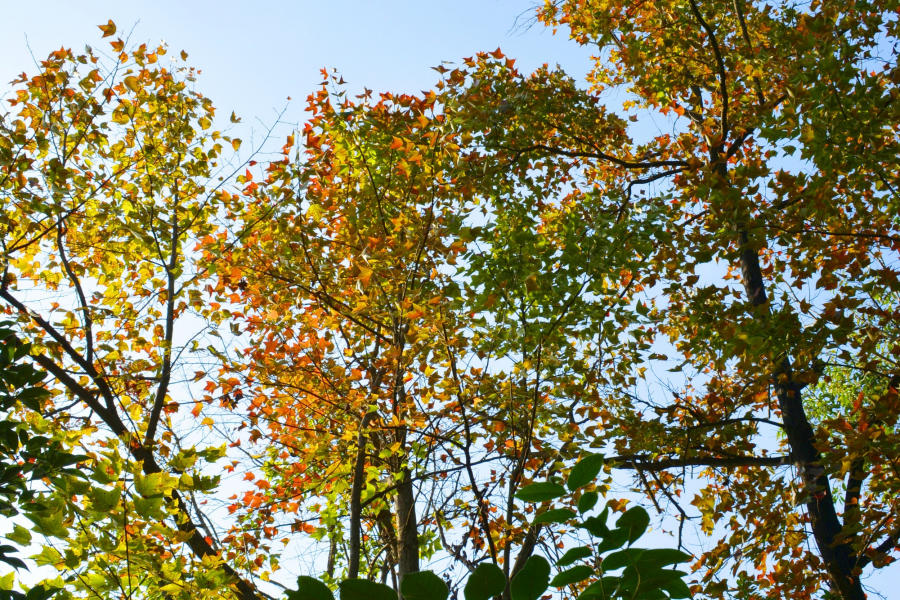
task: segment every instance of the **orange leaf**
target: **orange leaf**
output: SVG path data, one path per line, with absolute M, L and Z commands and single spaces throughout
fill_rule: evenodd
M 402 139 L 395 136 L 394 135 L 393 140 L 393 141 L 390 147 L 391 150 L 401 149 L 404 145 L 404 144 Z
M 98 27 L 103 33 L 102 38 L 108 37 L 116 33 L 116 26 L 112 20 L 108 20 L 108 25 L 99 25 Z

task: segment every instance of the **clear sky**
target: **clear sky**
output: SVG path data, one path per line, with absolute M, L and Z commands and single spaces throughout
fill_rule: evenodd
M 34 61 L 63 46 L 79 51 L 87 44 L 108 49 L 97 26 L 111 18 L 118 26 L 117 36 L 131 34 L 132 43 L 167 41 L 171 51 L 188 51 L 189 64 L 203 70 L 196 89 L 211 98 L 221 114 L 237 113 L 244 121 L 270 124 L 289 96 L 293 99 L 284 118 L 291 122 L 302 122 L 305 99 L 321 80 L 319 69 L 334 66 L 355 91 L 364 86 L 374 90 L 412 93 L 431 88 L 439 76 L 429 67 L 500 47 L 527 72 L 545 63 L 562 65 L 572 76 L 581 77 L 588 71 L 590 51 L 568 40 L 564 32 L 554 35 L 542 25 L 515 29 L 533 15 L 534 0 L 367 0 L 295 1 L 175 0 L 136 1 L 0 0 L 0 16 L 5 28 L 0 43 L 0 96 L 9 92 L 8 84 L 19 72 L 35 73 Z

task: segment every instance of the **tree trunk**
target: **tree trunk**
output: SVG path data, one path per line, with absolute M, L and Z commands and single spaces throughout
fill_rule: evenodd
M 815 433 L 806 415 L 802 400 L 803 385 L 793 380 L 790 358 L 784 357 L 773 374 L 774 385 L 793 461 L 803 476 L 804 493 L 809 495 L 806 505 L 813 534 L 822 558 L 830 576 L 833 590 L 844 600 L 862 600 L 866 598 L 859 577 L 853 574 L 856 558 L 847 540 L 834 546 L 835 537 L 841 533 L 842 527 L 837 515 L 828 476 L 822 472 L 819 453 L 815 445 Z M 767 301 L 765 283 L 762 277 L 757 250 L 749 246 L 749 238 L 744 230 L 741 234 L 741 241 L 744 247 L 740 260 L 741 273 L 747 299 L 754 308 L 764 306 Z M 767 313 L 760 314 L 757 318 L 766 318 Z
M 401 580 L 405 574 L 419 571 L 419 547 L 417 529 L 417 521 L 415 505 L 415 494 L 411 479 L 412 475 L 408 468 L 404 468 L 402 472 L 403 480 L 397 491 L 395 498 L 395 509 L 397 521 L 398 541 L 398 573 Z
M 361 495 L 365 477 L 366 440 L 365 429 L 375 416 L 375 412 L 369 412 L 362 418 L 357 438 L 358 446 L 356 460 L 354 466 L 350 503 L 350 538 L 348 552 L 348 564 L 347 579 L 358 579 L 361 545 Z

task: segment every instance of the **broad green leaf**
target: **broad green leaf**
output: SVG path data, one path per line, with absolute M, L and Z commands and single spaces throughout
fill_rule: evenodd
M 149 498 L 133 497 L 134 508 L 138 515 L 146 519 L 162 518 L 163 516 L 162 510 L 164 501 L 163 497 Z
M 566 494 L 566 489 L 562 485 L 551 482 L 539 482 L 527 486 L 519 490 L 515 494 L 516 498 L 525 502 L 532 503 L 538 503 L 558 498 Z
M 30 557 L 39 566 L 55 566 L 63 562 L 61 554 L 53 548 L 48 546 L 43 546 L 40 553 L 37 554 Z
M 568 509 L 553 509 L 541 513 L 535 517 L 533 524 L 558 523 L 564 523 L 576 517 L 576 514 L 572 511 Z
M 629 529 L 617 528 L 603 534 L 601 543 L 594 550 L 599 554 L 617 549 L 626 544 L 628 541 Z
M 503 571 L 496 565 L 492 563 L 482 563 L 471 573 L 464 589 L 464 595 L 466 600 L 487 600 L 501 594 L 506 587 L 507 582 Z
M 449 595 L 449 590 L 445 582 L 439 577 L 431 571 L 421 571 L 414 573 L 410 573 L 404 576 L 400 585 L 401 592 L 405 600 L 445 600 Z
M 615 576 L 605 576 L 587 586 L 578 597 L 577 600 L 606 600 L 612 598 L 612 594 L 618 589 L 620 578 Z
M 592 483 L 599 473 L 603 466 L 604 457 L 599 454 L 592 454 L 580 460 L 572 469 L 568 477 L 566 484 L 570 491 L 574 491 L 581 487 Z
M 610 554 L 604 558 L 601 565 L 604 571 L 612 571 L 629 566 L 638 562 L 645 550 L 633 548 L 628 548 Z
M 684 552 L 674 549 L 669 549 L 664 548 L 660 549 L 652 549 L 644 550 L 638 562 L 654 567 L 659 567 L 686 562 L 692 560 L 692 556 Z
M 23 546 L 25 546 L 31 543 L 32 537 L 31 532 L 18 524 L 14 524 L 12 532 L 6 534 L 6 538 Z
M 594 575 L 594 569 L 585 565 L 579 565 L 561 572 L 556 575 L 550 583 L 550 587 L 559 587 L 583 581 Z
M 578 510 L 580 514 L 584 514 L 594 508 L 599 498 L 599 494 L 593 491 L 582 494 L 578 501 Z
M 649 525 L 650 519 L 649 515 L 646 510 L 639 506 L 635 506 L 624 513 L 619 519 L 616 524 L 617 529 L 628 529 L 628 543 L 631 544 L 642 536 Z
M 331 591 L 323 582 L 315 578 L 306 576 L 299 576 L 297 580 L 297 590 L 287 592 L 287 600 L 335 600 Z
M 550 566 L 546 559 L 541 556 L 533 555 L 526 562 L 522 569 L 511 579 L 510 588 L 512 600 L 538 600 L 549 586 Z
M 681 578 L 673 579 L 660 585 L 660 589 L 661 589 L 668 593 L 669 597 L 673 599 L 678 599 L 691 598 L 692 596 L 690 589 L 686 582 Z
M 69 537 L 69 531 L 63 524 L 64 515 L 61 509 L 49 509 L 48 510 L 32 513 L 26 513 L 25 516 L 35 524 L 35 529 L 43 535 L 60 538 L 65 538 Z
M 12 590 L 15 580 L 15 572 L 10 572 L 0 578 L 0 590 L 8 591 Z
M 593 553 L 589 547 L 583 546 L 570 549 L 556 562 L 556 566 L 561 567 L 567 566 L 581 559 L 592 555 Z
M 339 582 L 339 592 L 340 600 L 397 600 L 397 593 L 391 588 L 385 585 L 371 581 L 362 579 L 348 579 Z
M 108 513 L 114 510 L 118 505 L 122 491 L 120 487 L 115 487 L 110 490 L 106 490 L 102 488 L 92 488 L 88 495 L 91 501 L 91 506 L 92 510 L 102 513 Z
M 146 498 L 151 498 L 163 495 L 169 492 L 176 487 L 178 479 L 161 472 L 146 475 L 137 475 L 135 478 L 135 490 L 142 496 Z

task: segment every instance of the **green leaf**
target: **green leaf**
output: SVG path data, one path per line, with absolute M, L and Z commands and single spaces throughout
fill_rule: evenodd
M 348 579 L 340 582 L 339 587 L 340 600 L 397 600 L 397 593 L 391 588 L 385 585 L 370 581 L 361 579 Z
M 678 599 L 691 598 L 692 596 L 691 592 L 686 582 L 683 579 L 679 578 L 670 581 L 661 585 L 660 588 L 661 589 L 668 593 L 669 597 L 673 599 Z
M 605 600 L 609 599 L 619 586 L 620 578 L 607 576 L 600 579 L 588 585 L 582 593 L 578 596 L 577 600 Z
M 594 571 L 591 567 L 584 565 L 579 565 L 557 574 L 550 583 L 550 586 L 555 587 L 563 587 L 563 586 L 583 581 L 594 575 Z
M 553 510 L 549 510 L 537 515 L 532 524 L 559 523 L 563 523 L 576 517 L 576 514 L 572 511 L 568 509 L 555 509 Z
M 162 518 L 162 514 L 163 498 L 159 497 L 155 498 L 146 498 L 134 497 L 133 500 L 135 510 L 139 516 L 149 519 L 156 518 Z
M 604 571 L 612 571 L 635 564 L 636 564 L 645 550 L 633 548 L 620 550 L 611 554 L 604 558 L 601 565 Z
M 628 543 L 631 544 L 642 536 L 649 525 L 650 519 L 649 515 L 646 510 L 639 506 L 635 506 L 624 513 L 619 519 L 616 524 L 617 529 L 628 529 Z
M 37 531 L 44 535 L 61 538 L 65 538 L 69 537 L 69 532 L 63 524 L 63 514 L 61 510 L 55 509 L 33 513 L 24 515 L 35 524 Z
M 593 491 L 582 494 L 578 501 L 578 510 L 580 514 L 584 514 L 594 508 L 599 498 L 599 494 Z
M 62 556 L 58 551 L 51 547 L 44 546 L 39 554 L 34 555 L 29 558 L 34 561 L 38 566 L 55 566 L 62 563 Z
M 561 567 L 567 566 L 581 559 L 592 555 L 593 553 L 589 547 L 583 546 L 570 549 L 556 562 L 556 566 Z
M 644 551 L 640 558 L 640 563 L 649 565 L 650 567 L 659 568 L 669 565 L 691 561 L 692 556 L 684 552 L 674 549 L 650 549 Z
M 466 600 L 487 600 L 501 594 L 506 587 L 507 581 L 503 571 L 496 565 L 492 563 L 482 563 L 473 571 L 468 580 L 464 589 L 464 595 Z
M 10 540 L 24 546 L 30 544 L 32 539 L 31 532 L 25 528 L 17 524 L 14 524 L 14 528 L 12 532 L 6 535 L 5 537 Z
M 570 491 L 574 491 L 581 487 L 592 483 L 599 473 L 603 465 L 604 457 L 599 454 L 592 454 L 580 460 L 572 469 L 567 480 L 567 486 Z
M 91 501 L 92 509 L 97 512 L 106 513 L 112 512 L 118 505 L 121 495 L 122 489 L 115 487 L 111 490 L 107 490 L 100 488 L 92 488 L 88 494 Z
M 421 571 L 407 574 L 401 580 L 400 589 L 405 600 L 445 600 L 449 595 L 449 590 L 445 582 L 439 577 L 431 571 Z
M 544 557 L 535 555 L 530 557 L 522 568 L 512 579 L 510 586 L 512 600 L 538 600 L 549 586 L 550 565 Z
M 519 490 L 515 494 L 516 498 L 525 502 L 534 503 L 538 503 L 554 499 L 562 496 L 566 494 L 566 489 L 562 485 L 551 482 L 539 482 L 527 486 Z
M 146 498 L 150 498 L 163 495 L 176 487 L 177 481 L 175 478 L 161 472 L 148 474 L 147 476 L 139 475 L 135 476 L 135 490 L 142 496 Z
M 617 528 L 602 535 L 602 541 L 595 549 L 596 553 L 601 554 L 608 551 L 617 549 L 624 545 L 628 540 L 629 529 Z
M 287 596 L 288 600 L 335 600 L 331 591 L 323 582 L 315 578 L 306 576 L 298 576 L 297 581 L 298 590 L 294 591 L 288 591 Z
M 609 528 L 606 524 L 609 511 L 607 507 L 601 514 L 595 517 L 590 517 L 584 520 L 578 527 L 586 530 L 596 537 L 602 537 L 610 532 Z

